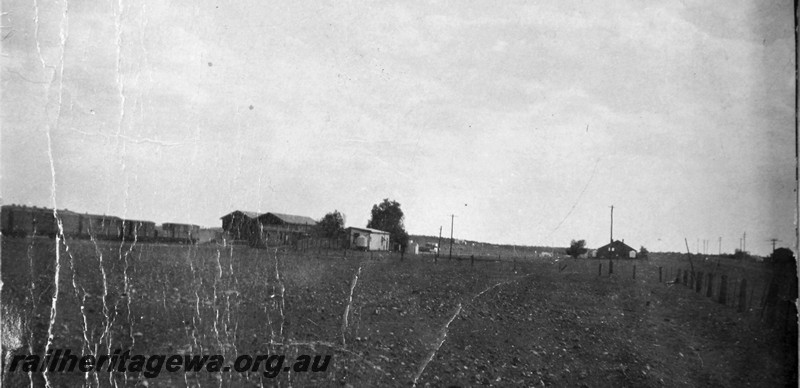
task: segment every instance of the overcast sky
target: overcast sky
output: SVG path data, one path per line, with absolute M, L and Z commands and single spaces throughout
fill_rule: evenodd
M 410 234 L 449 235 L 451 214 L 455 214 L 455 237 L 489 242 L 565 246 L 573 239 L 586 239 L 591 248 L 609 241 L 609 206 L 615 205 L 614 236 L 637 248 L 683 251 L 686 237 L 693 251 L 701 240 L 710 240 L 710 252 L 734 250 L 746 231 L 748 251 L 767 254 L 774 236 L 782 246 L 794 246 L 794 50 L 792 2 L 732 1 L 551 1 L 309 2 L 120 0 L 116 1 L 37 1 L 2 0 L 2 202 L 62 208 L 164 222 L 186 222 L 219 227 L 219 217 L 235 209 L 305 215 L 318 219 L 335 208 L 345 214 L 348 225 L 365 226 L 372 206 L 386 197 L 401 202 Z

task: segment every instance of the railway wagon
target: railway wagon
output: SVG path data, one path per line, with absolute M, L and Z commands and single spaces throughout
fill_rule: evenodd
M 78 213 L 67 210 L 58 211 L 58 215 L 62 225 L 64 235 L 70 237 L 77 237 L 82 235 L 83 223 L 83 215 Z
M 33 220 L 32 213 L 26 209 L 28 207 L 13 205 L 3 205 L 0 211 L 0 218 L 2 221 L 2 232 L 4 235 L 19 236 L 23 236 L 32 231 Z
M 53 213 L 52 209 L 14 205 L 4 205 L 0 211 L 0 218 L 2 218 L 2 230 L 3 234 L 17 236 L 41 235 L 46 236 L 55 236 L 58 230 Z
M 196 242 L 201 228 L 197 225 L 174 223 L 162 223 L 161 228 L 164 237 L 177 241 L 184 241 L 194 243 Z M 163 235 L 159 235 L 160 238 Z
M 82 230 L 80 235 L 98 239 L 118 239 L 121 237 L 122 225 L 122 219 L 114 216 L 84 214 L 82 217 Z
M 124 219 L 122 223 L 121 235 L 122 239 L 131 241 L 136 240 L 149 241 L 155 238 L 156 227 L 154 222 L 139 220 L 132 220 Z
M 113 216 L 86 214 L 82 214 L 67 210 L 58 210 L 58 216 L 62 225 L 64 235 L 70 237 L 89 238 L 93 238 L 106 240 L 119 238 L 121 232 L 122 222 L 119 218 Z

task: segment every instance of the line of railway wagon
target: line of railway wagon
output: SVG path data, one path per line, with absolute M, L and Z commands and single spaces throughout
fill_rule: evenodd
M 151 221 L 124 219 L 114 216 L 79 213 L 65 209 L 56 211 L 65 237 L 110 240 L 143 241 L 185 243 L 196 243 L 199 236 L 200 226 L 196 225 L 177 223 L 164 223 L 157 225 Z M 4 205 L 0 210 L 0 218 L 2 222 L 2 234 L 8 236 L 44 236 L 53 237 L 60 233 L 57 220 L 52 208 L 23 206 L 17 205 Z

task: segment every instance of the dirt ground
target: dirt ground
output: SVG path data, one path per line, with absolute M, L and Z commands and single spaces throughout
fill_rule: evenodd
M 443 386 L 671 387 L 676 386 L 764 387 L 797 386 L 797 333 L 764 326 L 755 314 L 740 314 L 681 285 L 660 284 L 653 276 L 654 267 L 642 261 L 636 281 L 622 265 L 614 276 L 599 276 L 595 262 L 580 261 L 475 262 L 442 260 L 434 264 L 429 256 L 390 255 L 321 250 L 301 252 L 234 247 L 127 244 L 70 240 L 56 258 L 54 241 L 40 238 L 2 239 L 3 354 L 42 353 L 51 336 L 51 348 L 70 348 L 73 352 L 102 353 L 118 348 L 130 350 L 132 354 L 223 354 L 230 360 L 241 354 L 332 355 L 326 372 L 284 373 L 269 379 L 261 373 L 168 373 L 149 379 L 139 374 L 104 373 L 4 374 L 4 386 L 79 386 L 224 386 Z

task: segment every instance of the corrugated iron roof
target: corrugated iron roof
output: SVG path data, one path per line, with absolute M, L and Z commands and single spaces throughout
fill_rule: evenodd
M 200 228 L 200 226 L 199 225 L 191 224 L 181 223 L 165 222 L 167 223 L 162 223 L 162 226 L 187 226 Z
M 629 246 L 620 240 L 616 240 L 614 241 L 598 248 L 596 249 L 601 249 L 612 246 L 621 246 L 627 248 L 631 250 L 636 251 L 635 249 Z
M 259 213 L 255 212 L 247 211 L 236 210 L 232 212 L 231 212 L 220 218 L 224 218 L 229 216 L 235 213 L 240 213 L 251 219 L 255 219 L 259 217 Z
M 375 229 L 363 227 L 349 227 L 345 229 L 353 229 L 357 230 L 366 231 L 373 233 L 386 234 L 390 234 L 389 232 Z
M 263 215 L 270 214 L 276 217 L 289 224 L 312 225 L 316 225 L 317 221 L 309 217 L 303 216 L 292 215 L 270 212 L 262 214 Z

